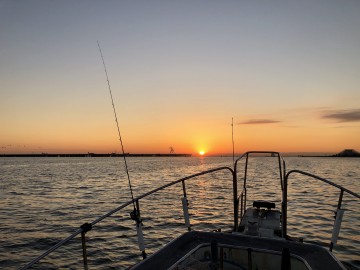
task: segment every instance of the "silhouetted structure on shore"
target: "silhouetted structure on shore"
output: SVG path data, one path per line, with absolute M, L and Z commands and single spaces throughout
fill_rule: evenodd
M 346 149 L 336 154 L 332 155 L 302 155 L 298 155 L 298 157 L 360 157 L 360 153 L 353 149 Z
M 335 157 L 360 157 L 360 153 L 356 151 L 353 149 L 346 149 L 337 154 L 333 155 Z

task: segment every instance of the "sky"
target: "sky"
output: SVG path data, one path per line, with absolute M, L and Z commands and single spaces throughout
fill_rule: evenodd
M 13 153 L 108 153 L 121 151 L 114 114 L 105 73 L 97 44 L 99 40 L 106 65 L 125 152 L 134 153 L 169 153 L 171 147 L 178 153 L 226 154 L 232 152 L 232 117 L 235 153 L 251 150 L 270 150 L 284 152 L 318 152 L 335 153 L 345 149 L 360 149 L 360 2 L 356 0 L 333 1 L 329 0 L 275 1 L 186 1 L 94 1 L 0 0 L 0 154 Z

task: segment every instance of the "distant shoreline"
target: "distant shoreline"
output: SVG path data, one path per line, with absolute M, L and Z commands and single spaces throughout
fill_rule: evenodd
M 15 157 L 33 157 L 37 158 L 46 157 L 123 157 L 124 155 L 120 154 L 0 154 L 0 157 L 8 157 L 6 158 Z M 125 153 L 125 157 L 193 157 L 192 154 L 126 154 Z M 328 155 L 286 155 L 283 157 L 290 157 L 313 158 L 360 158 L 359 156 L 350 156 Z M 203 157 L 219 157 L 228 158 L 232 155 L 209 155 Z M 235 156 L 236 159 L 240 156 Z M 193 156 L 198 157 L 200 156 Z
M 347 156 L 331 155 L 299 155 L 296 157 L 302 157 L 307 158 L 305 157 L 320 158 L 359 158 L 359 156 Z
M 56 154 L 42 153 L 40 154 L 0 154 L 0 157 L 122 157 L 125 155 L 121 154 L 112 153 L 102 154 L 91 153 L 83 154 Z M 125 156 L 128 157 L 190 157 L 193 155 L 191 154 L 134 154 L 126 153 Z
M 87 153 L 54 153 L 32 153 L 2 154 L 0 152 L 0 157 L 124 157 L 122 156 L 129 157 L 192 157 L 192 154 L 184 153 L 178 153 L 180 154 L 172 153 L 143 153 L 137 154 L 127 153 L 123 154 L 117 153 L 93 153 L 89 152 Z M 338 153 L 334 154 L 326 153 L 307 152 L 299 153 L 282 153 L 283 157 L 309 157 L 324 158 L 344 157 L 353 158 L 360 157 L 360 153 L 355 150 L 351 149 L 346 149 Z M 232 157 L 232 154 L 211 154 L 203 156 L 204 157 Z M 243 154 L 236 153 L 235 156 L 236 157 L 242 156 Z M 195 154 L 194 157 L 201 157 Z

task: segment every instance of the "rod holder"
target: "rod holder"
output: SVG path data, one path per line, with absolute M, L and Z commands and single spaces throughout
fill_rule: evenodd
M 145 259 L 146 257 L 144 241 L 143 233 L 142 228 L 142 224 L 140 223 L 139 222 L 136 226 L 137 234 L 139 249 L 142 253 L 144 258 L 144 252 L 145 254 Z
M 189 215 L 188 208 L 188 201 L 186 197 L 182 197 L 182 201 L 183 211 L 184 215 L 185 225 L 188 229 L 188 231 L 191 231 L 191 227 Z
M 337 242 L 337 241 L 339 234 L 342 220 L 343 216 L 345 210 L 343 209 L 337 209 L 336 214 L 336 218 L 334 224 L 331 241 L 330 246 L 330 250 L 331 252 L 334 246 Z
M 83 259 L 84 269 L 87 270 L 88 270 L 87 254 L 86 247 L 86 240 L 85 233 L 83 230 L 81 233 L 82 243 Z
M 82 229 L 81 233 L 82 247 L 83 255 L 83 259 L 84 269 L 87 270 L 88 270 L 87 254 L 86 245 L 86 238 L 85 234 L 92 229 L 92 224 L 90 223 L 85 223 L 79 227 Z

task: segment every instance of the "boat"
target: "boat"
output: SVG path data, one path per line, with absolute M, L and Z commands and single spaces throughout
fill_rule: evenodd
M 84 223 L 70 235 L 20 269 L 29 269 L 51 253 L 76 238 L 81 240 L 84 269 L 89 269 L 86 236 L 91 230 L 96 229 L 96 225 L 113 214 L 123 211 L 127 207 L 133 205 L 134 210 L 130 213 L 130 217 L 134 222 L 139 248 L 143 260 L 131 266 L 130 269 L 136 270 L 149 269 L 172 269 L 176 270 L 185 269 L 291 269 L 296 270 L 315 269 L 347 269 L 332 252 L 337 243 L 344 212 L 342 205 L 344 195 L 350 196 L 354 199 L 360 199 L 360 195 L 325 178 L 300 170 L 286 170 L 286 164 L 279 152 L 271 151 L 250 151 L 245 153 L 233 162 L 232 166 L 217 167 L 178 179 L 162 186 L 154 189 L 126 202 L 95 220 L 89 223 Z M 339 190 L 339 194 L 332 233 L 331 241 L 325 246 L 318 243 L 305 243 L 301 237 L 296 238 L 291 236 L 291 231 L 288 231 L 288 188 L 295 175 L 301 175 L 333 187 Z M 227 175 L 232 185 L 231 204 L 232 212 L 232 226 L 225 230 L 202 231 L 194 229 L 191 224 L 187 184 L 198 177 L 217 173 Z M 181 197 L 184 222 L 184 232 L 154 253 L 150 255 L 147 254 L 143 231 L 146 227 L 142 221 L 142 215 L 151 215 L 151 213 L 143 213 L 140 208 L 143 199 L 176 185 L 181 186 Z M 265 156 L 274 159 L 278 167 L 277 182 L 277 188 L 281 196 L 280 201 L 275 198 L 252 198 L 249 190 L 252 185 L 248 177 L 248 167 L 252 156 Z

